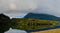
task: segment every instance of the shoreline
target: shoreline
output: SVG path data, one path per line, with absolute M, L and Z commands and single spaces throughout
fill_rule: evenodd
M 36 32 L 48 30 L 56 29 L 60 28 L 60 26 L 56 26 L 52 28 L 47 28 L 35 30 L 24 30 L 29 33 L 30 32 Z
M 30 33 L 60 33 L 60 28 L 57 28 L 57 29 L 45 30 L 44 31 L 32 32 Z

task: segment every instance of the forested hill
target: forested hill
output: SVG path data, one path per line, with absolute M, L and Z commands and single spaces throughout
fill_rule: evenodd
M 41 14 L 33 13 L 29 13 L 23 18 L 33 18 L 38 19 L 47 20 L 51 20 L 60 21 L 60 17 L 57 17 L 53 15 L 45 14 Z

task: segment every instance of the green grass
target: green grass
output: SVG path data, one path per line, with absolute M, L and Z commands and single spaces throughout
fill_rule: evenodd
M 46 28 L 52 28 L 60 23 L 57 23 L 59 22 L 48 20 L 43 20 L 30 18 L 15 18 L 17 19 L 12 19 L 11 22 L 12 22 L 11 27 L 14 29 L 27 30 L 33 30 Z

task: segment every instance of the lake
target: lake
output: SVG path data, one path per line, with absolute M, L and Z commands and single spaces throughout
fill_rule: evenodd
M 15 29 L 11 29 L 8 31 L 4 33 L 26 33 L 35 32 L 47 30 L 53 29 L 60 28 L 59 24 L 58 26 L 56 26 L 53 28 L 46 28 L 34 30 L 25 30 L 27 31 Z

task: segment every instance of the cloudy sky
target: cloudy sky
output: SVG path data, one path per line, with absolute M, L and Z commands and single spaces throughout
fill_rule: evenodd
M 36 13 L 45 13 L 57 16 L 58 17 L 60 17 L 60 0 L 0 0 L 0 13 L 3 13 L 11 17 L 24 17 L 27 13 L 31 12 Z

